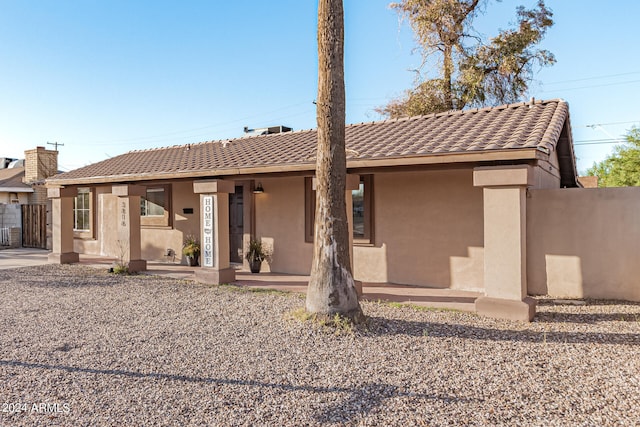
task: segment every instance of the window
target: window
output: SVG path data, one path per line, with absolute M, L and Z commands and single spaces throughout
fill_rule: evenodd
M 148 188 L 146 191 L 146 196 L 141 198 L 141 216 L 145 217 L 156 216 L 164 216 L 165 210 L 165 192 L 164 188 Z
M 374 242 L 373 235 L 373 175 L 363 175 L 360 179 L 359 189 L 352 190 L 353 236 L 354 244 L 370 244 Z M 313 242 L 314 234 L 315 202 L 315 192 L 313 189 L 313 178 L 307 177 L 305 180 L 305 242 Z
M 316 196 L 315 192 L 313 188 L 313 177 L 305 177 L 305 242 L 313 242 L 314 238 L 314 228 L 315 208 Z
M 373 235 L 373 175 L 361 175 L 359 187 L 357 190 L 352 190 L 353 218 L 353 233 L 354 243 L 365 244 L 370 244 L 374 242 Z
M 90 190 L 89 188 L 78 188 L 78 193 L 74 200 L 74 231 L 87 232 L 91 230 Z
M 145 196 L 141 197 L 140 203 L 141 226 L 159 227 L 170 226 L 169 217 L 170 185 L 158 185 L 147 187 Z

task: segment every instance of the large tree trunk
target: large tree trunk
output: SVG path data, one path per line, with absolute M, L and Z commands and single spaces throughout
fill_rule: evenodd
M 318 42 L 319 72 L 317 110 L 318 140 L 316 168 L 316 204 L 313 261 L 307 295 L 306 307 L 309 312 L 330 316 L 339 313 L 359 322 L 363 317 L 355 287 L 351 269 L 349 250 L 349 232 L 345 202 L 346 176 L 345 131 L 345 99 L 343 53 L 344 33 L 344 24 L 342 0 L 319 0 L 318 17 Z
M 443 67 L 443 72 L 444 84 L 445 96 L 444 94 L 446 105 L 449 110 L 455 110 L 454 102 L 453 89 L 453 48 L 451 45 L 447 45 L 444 50 L 443 54 L 444 58 Z

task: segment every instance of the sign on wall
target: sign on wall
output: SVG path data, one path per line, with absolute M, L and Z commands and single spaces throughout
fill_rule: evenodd
M 214 200 L 213 196 L 203 196 L 203 207 L 202 236 L 203 240 L 202 245 L 203 267 L 213 267 L 214 265 L 213 259 L 214 243 Z

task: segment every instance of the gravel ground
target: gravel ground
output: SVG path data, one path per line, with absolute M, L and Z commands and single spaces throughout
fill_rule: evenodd
M 322 327 L 290 319 L 288 314 L 305 303 L 300 296 L 216 287 L 152 276 L 116 276 L 84 266 L 44 266 L 1 271 L 0 425 L 48 425 L 221 425 L 330 425 L 397 426 L 426 425 L 627 426 L 640 425 L 640 304 L 587 301 L 587 305 L 561 305 L 549 299 L 541 300 L 536 321 L 529 324 L 481 318 L 473 314 L 447 311 L 430 311 L 365 302 L 362 307 L 370 319 L 369 327 L 339 334 Z

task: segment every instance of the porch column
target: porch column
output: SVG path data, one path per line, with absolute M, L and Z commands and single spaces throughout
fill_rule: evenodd
M 484 213 L 484 274 L 485 296 L 478 298 L 475 303 L 476 310 L 479 314 L 497 318 L 525 321 L 531 321 L 535 315 L 536 300 L 527 296 L 526 235 L 526 188 L 533 182 L 531 166 L 525 165 L 515 165 L 513 166 L 479 167 L 474 169 L 474 186 L 483 187 Z
M 77 188 L 47 188 L 47 196 L 51 199 L 52 215 L 52 252 L 47 256 L 50 263 L 64 264 L 75 263 L 79 262 L 79 254 L 74 251 L 74 214 L 73 210 L 74 202 L 74 198 L 77 194 Z
M 146 195 L 146 188 L 138 185 L 114 185 L 112 188 L 112 194 L 118 196 L 117 203 L 118 227 L 117 232 L 118 242 L 117 240 L 118 252 L 117 257 L 128 263 L 128 270 L 131 272 L 145 271 L 147 269 L 146 260 L 141 259 L 140 202 L 141 196 Z
M 211 180 L 194 181 L 193 187 L 196 194 L 200 194 L 201 236 L 201 268 L 195 270 L 195 276 L 198 281 L 213 284 L 231 283 L 235 281 L 235 270 L 230 266 L 229 253 L 229 193 L 235 192 L 235 181 Z

